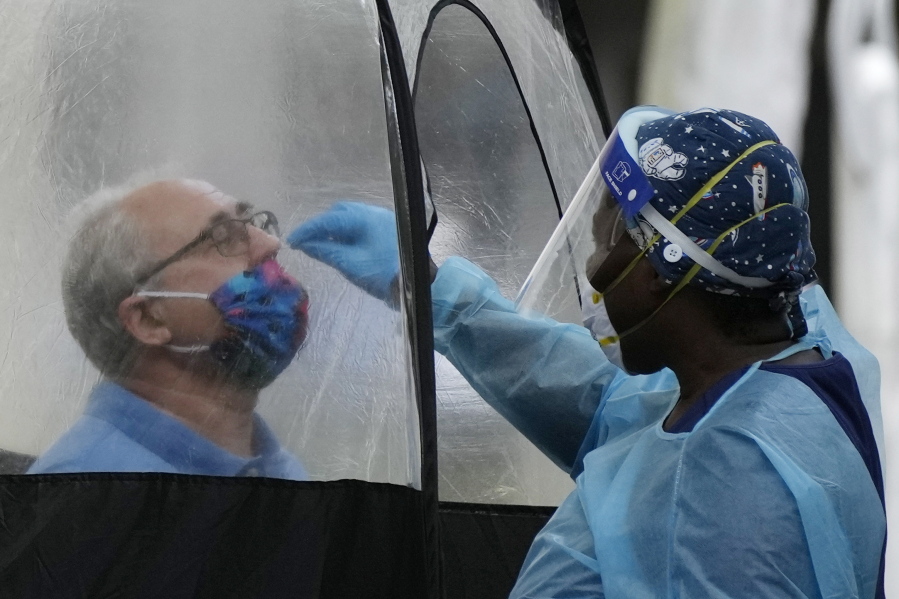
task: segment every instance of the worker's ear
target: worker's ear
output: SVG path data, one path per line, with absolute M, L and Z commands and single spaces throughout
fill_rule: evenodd
M 136 295 L 131 295 L 119 304 L 117 313 L 119 319 L 126 331 L 143 344 L 160 346 L 169 343 L 172 337 L 171 332 L 166 325 L 159 312 L 158 303 Z

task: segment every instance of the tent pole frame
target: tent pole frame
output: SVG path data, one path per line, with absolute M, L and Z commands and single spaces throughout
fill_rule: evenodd
M 422 527 L 426 553 L 425 558 L 428 596 L 436 599 L 443 596 L 442 561 L 440 557 L 436 385 L 430 286 L 431 278 L 428 248 L 428 224 L 420 155 L 413 109 L 414 105 L 404 61 L 400 39 L 393 20 L 388 0 L 376 0 L 379 15 L 382 50 L 382 69 L 394 189 L 401 262 L 403 293 L 414 375 L 414 381 L 419 418 L 421 451 Z

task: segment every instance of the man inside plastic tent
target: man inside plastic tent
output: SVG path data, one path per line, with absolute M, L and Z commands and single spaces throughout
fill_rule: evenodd
M 104 189 L 86 203 L 84 221 L 72 239 L 63 273 L 63 299 L 68 326 L 86 354 L 106 379 L 93 389 L 84 416 L 32 465 L 28 473 L 106 471 L 143 471 L 307 479 L 305 468 L 279 444 L 269 426 L 254 412 L 260 389 L 271 383 L 293 358 L 307 334 L 307 299 L 305 291 L 275 260 L 280 245 L 275 215 L 234 200 L 206 182 L 170 179 L 135 188 Z
M 624 115 L 599 158 L 605 199 L 592 217 L 596 251 L 586 267 L 591 288 L 582 289 L 585 327 L 522 317 L 483 271 L 459 257 L 445 260 L 432 285 L 435 343 L 483 397 L 576 479 L 577 487 L 535 539 L 512 594 L 517 597 L 882 597 L 885 520 L 880 455 L 879 369 L 875 359 L 845 331 L 815 278 L 807 212 L 807 190 L 796 159 L 763 121 L 734 111 L 705 109 L 679 114 L 654 107 L 637 107 Z M 288 238 L 292 245 L 336 267 L 364 289 L 392 277 L 389 254 L 393 217 L 362 205 L 344 203 L 304 224 Z

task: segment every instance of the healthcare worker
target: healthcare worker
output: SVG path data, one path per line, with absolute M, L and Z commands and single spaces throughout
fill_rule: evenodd
M 449 258 L 440 268 L 432 285 L 435 343 L 484 398 L 577 480 L 577 485 L 533 543 L 511 596 L 521 597 L 882 597 L 886 529 L 880 451 L 879 369 L 876 360 L 845 331 L 816 279 L 809 230 L 807 189 L 795 158 L 764 122 L 736 111 L 707 109 L 678 114 L 655 107 L 639 107 L 625 113 L 600 155 L 593 202 L 573 202 L 559 228 L 590 223 L 595 248 L 580 281 L 585 327 L 522 316 L 485 273 L 462 258 Z M 333 266 L 368 292 L 390 302 L 397 270 L 395 221 L 391 212 L 345 201 L 302 225 L 288 238 L 292 245 Z

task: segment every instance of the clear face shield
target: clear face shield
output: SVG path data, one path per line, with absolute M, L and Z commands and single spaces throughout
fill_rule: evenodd
M 598 201 L 592 216 L 592 233 L 593 251 L 588 258 L 585 264 L 585 275 L 589 280 L 599 267 L 606 259 L 627 229 L 622 207 L 615 201 L 607 186 L 600 184 L 598 192 Z M 583 217 L 588 218 L 590 213 L 584 213 Z
M 649 203 L 656 191 L 640 164 L 658 173 L 668 173 L 670 178 L 684 167 L 685 157 L 658 140 L 651 140 L 638 148 L 637 133 L 641 125 L 676 113 L 656 107 L 644 106 L 629 110 L 620 119 L 525 282 L 516 300 L 517 310 L 524 315 L 543 315 L 565 322 L 581 322 L 581 311 L 573 308 L 571 289 L 575 288 L 578 305 L 590 289 L 589 280 L 626 231 L 640 248 L 645 250 L 659 237 L 665 237 L 664 259 L 674 263 L 687 255 L 695 265 L 678 283 L 671 295 L 684 286 L 702 268 L 732 283 L 752 289 L 770 286 L 771 282 L 764 278 L 743 276 L 717 261 L 712 254 L 718 243 L 738 225 L 725 232 L 707 249 L 702 249 L 673 223 L 688 212 L 713 185 L 715 178 L 702 188 L 674 215 L 662 215 Z M 758 148 L 776 142 L 762 141 L 749 148 L 715 177 L 723 176 L 746 155 Z
M 656 232 L 644 223 L 638 222 L 635 217 L 654 194 L 654 189 L 637 162 L 636 132 L 641 124 L 672 114 L 664 109 L 643 107 L 626 112 L 610 136 L 567 209 L 520 291 L 516 301 L 516 309 L 525 316 L 547 316 L 563 322 L 582 323 L 579 301 L 592 276 L 624 234 L 629 233 L 642 249 Z

